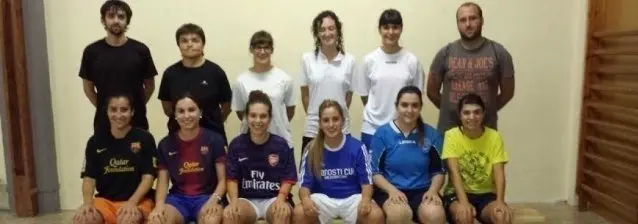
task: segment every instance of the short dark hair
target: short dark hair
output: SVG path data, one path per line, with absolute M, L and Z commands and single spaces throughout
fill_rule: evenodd
M 203 29 L 199 26 L 195 24 L 191 23 L 186 23 L 179 27 L 176 32 L 175 36 L 176 40 L 176 43 L 179 44 L 179 42 L 180 36 L 188 34 L 195 34 L 199 36 L 202 40 L 202 43 L 205 44 L 206 40 L 205 35 Z
M 459 100 L 458 103 L 457 113 L 460 114 L 464 105 L 473 104 L 480 106 L 483 111 L 485 111 L 486 110 L 484 101 L 482 99 L 480 96 L 474 93 L 468 93 Z
M 379 19 L 379 22 L 378 27 L 380 27 L 386 25 L 391 25 L 389 24 L 403 26 L 403 23 L 401 14 L 398 10 L 394 9 L 387 9 L 382 12 L 382 13 Z
M 268 108 L 268 114 L 271 119 L 272 117 L 272 103 L 268 95 L 262 91 L 260 90 L 254 90 L 249 93 L 248 101 L 246 104 L 245 110 L 245 114 L 248 115 L 249 113 L 249 109 L 251 105 L 259 103 L 266 105 Z
M 130 24 L 132 16 L 132 11 L 130 7 L 126 2 L 119 0 L 106 0 L 108 1 L 104 2 L 100 9 L 101 19 L 104 20 L 107 13 L 111 11 L 114 11 L 123 10 L 127 17 L 127 25 Z
M 250 40 L 250 49 L 254 49 L 255 48 L 259 45 L 267 45 L 270 49 L 274 49 L 274 41 L 272 35 L 268 32 L 264 30 L 260 30 L 260 31 L 255 32 L 252 36 Z
M 479 16 L 482 20 L 483 18 L 483 14 L 482 9 L 477 3 L 471 2 L 466 2 L 462 4 L 457 8 L 457 9 L 455 17 L 456 17 L 456 20 L 458 20 L 458 12 L 460 8 L 464 7 L 468 7 L 472 6 L 476 8 Z

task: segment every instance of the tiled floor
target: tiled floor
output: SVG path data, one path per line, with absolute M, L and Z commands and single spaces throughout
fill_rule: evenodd
M 516 204 L 515 207 L 526 207 L 535 209 L 546 217 L 545 222 L 541 223 L 558 224 L 607 224 L 602 218 L 592 213 L 588 212 L 579 213 L 574 207 L 564 204 Z M 0 224 L 41 224 L 39 223 L 48 224 L 62 224 L 71 223 L 72 212 L 67 211 L 59 213 L 42 215 L 35 218 L 17 218 L 4 211 L 0 211 Z

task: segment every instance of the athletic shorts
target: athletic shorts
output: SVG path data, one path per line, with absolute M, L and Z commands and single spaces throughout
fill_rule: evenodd
M 404 193 L 408 201 L 409 206 L 412 211 L 412 221 L 419 223 L 418 213 L 418 209 L 422 201 L 423 196 L 427 191 L 429 189 L 417 189 L 413 190 L 399 190 Z M 389 197 L 389 195 L 381 189 L 375 188 L 373 196 L 374 199 L 377 204 L 382 207 L 385 202 Z
M 117 216 L 117 210 L 127 201 L 111 201 L 104 198 L 96 197 L 94 200 L 94 206 L 98 212 L 103 216 L 104 223 L 111 224 L 116 224 Z M 151 212 L 154 206 L 153 200 L 147 198 L 141 200 L 137 206 L 141 213 L 145 220 Z
M 206 203 L 209 199 L 211 195 L 206 195 L 190 196 L 178 194 L 168 194 L 165 203 L 170 205 L 176 208 L 182 216 L 184 220 L 184 223 L 197 222 L 199 213 L 201 209 Z M 226 204 L 223 199 L 220 203 L 223 207 Z
M 250 199 L 246 198 L 240 198 L 238 199 L 246 201 L 250 204 L 251 204 L 254 209 L 256 216 L 256 220 L 262 219 L 266 219 L 268 208 L 276 201 L 277 197 L 272 197 L 274 198 L 268 198 L 264 199 L 260 198 L 254 198 Z M 293 204 L 292 200 L 290 196 L 287 200 L 292 209 L 294 206 L 294 202 Z
M 481 215 L 484 208 L 491 202 L 496 200 L 496 196 L 494 193 L 476 194 L 472 194 L 468 193 L 467 196 L 469 202 L 475 208 L 476 212 L 476 218 L 479 222 L 484 223 L 490 223 L 489 220 L 482 220 Z M 454 223 L 454 218 L 450 210 L 450 206 L 453 202 L 458 200 L 455 194 L 450 194 L 443 197 L 443 204 L 446 211 L 446 215 L 449 223 Z
M 362 199 L 361 194 L 355 194 L 347 198 L 339 199 L 335 198 L 331 198 L 324 194 L 316 193 L 309 196 L 319 210 L 319 220 L 321 224 L 330 223 L 332 222 L 332 220 L 338 217 L 342 219 L 344 223 L 349 224 L 355 224 L 357 220 L 358 212 L 358 207 Z

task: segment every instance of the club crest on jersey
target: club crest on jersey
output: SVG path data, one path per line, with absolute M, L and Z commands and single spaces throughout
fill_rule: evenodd
M 202 146 L 200 149 L 201 154 L 204 155 L 208 154 L 209 150 L 210 149 L 206 146 Z
M 279 159 L 279 155 L 275 154 L 270 154 L 268 157 L 268 162 L 271 167 L 276 167 L 274 166 L 278 165 Z
M 140 151 L 141 147 L 141 143 L 139 142 L 134 142 L 132 143 L 131 144 L 131 151 L 134 153 L 136 153 Z

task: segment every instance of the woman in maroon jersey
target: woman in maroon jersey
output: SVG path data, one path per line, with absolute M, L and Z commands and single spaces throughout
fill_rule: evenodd
M 191 95 L 187 94 L 178 98 L 173 109 L 178 126 L 178 131 L 172 132 L 158 143 L 158 180 L 155 199 L 157 205 L 148 219 L 153 223 L 188 223 L 192 222 L 203 223 L 221 223 L 224 200 L 222 198 L 225 193 L 225 142 L 223 137 L 216 132 L 200 127 L 201 111 L 198 103 Z M 168 184 L 169 176 L 173 187 L 168 191 Z

